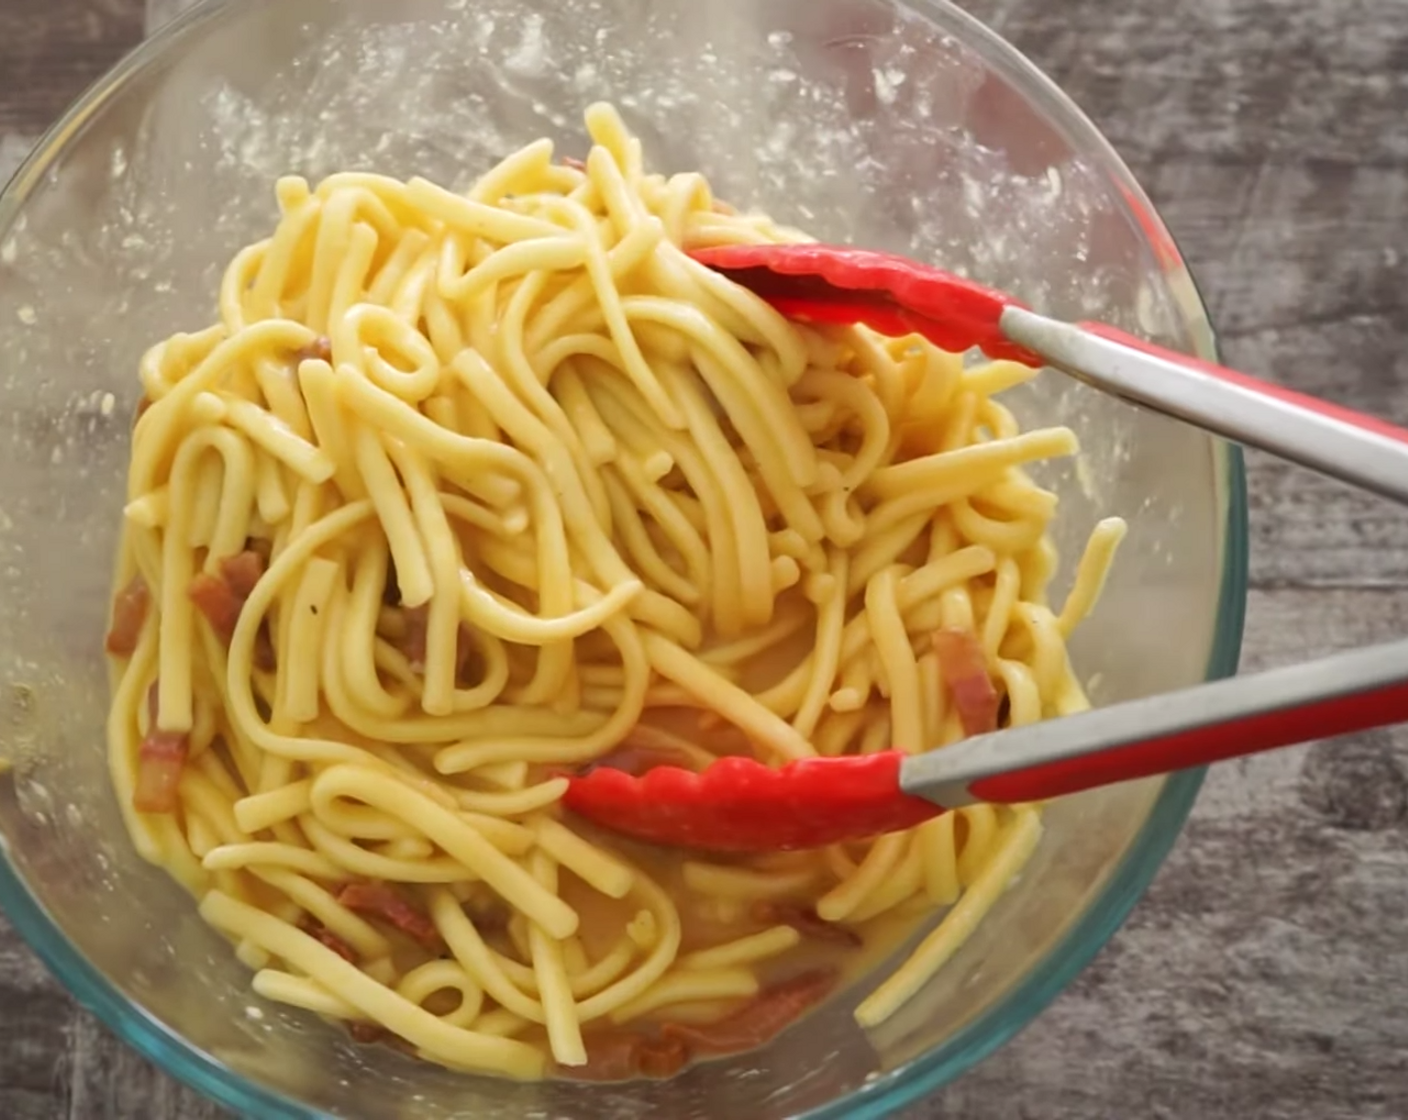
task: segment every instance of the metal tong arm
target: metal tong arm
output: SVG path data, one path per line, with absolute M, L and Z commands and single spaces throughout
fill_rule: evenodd
M 1248 676 L 1233 678 L 968 740 L 941 751 L 910 757 L 900 769 L 904 791 L 952 808 L 980 800 L 1004 802 L 1042 799 L 1114 782 L 1150 776 L 1258 751 L 1408 720 L 1408 641 L 1398 641 Z M 1004 310 L 999 324 L 1007 338 L 1040 354 L 1052 366 L 1104 390 L 1408 505 L 1408 430 L 1143 342 L 1098 324 L 1071 326 L 1013 306 Z

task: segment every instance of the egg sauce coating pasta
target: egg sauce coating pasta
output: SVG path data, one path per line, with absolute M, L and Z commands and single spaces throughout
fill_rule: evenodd
M 912 957 L 859 1005 L 861 1024 L 881 1023 L 950 958 L 1039 842 L 1040 807 L 973 806 L 904 832 L 822 850 L 726 858 L 648 848 L 589 827 L 559 809 L 567 772 L 590 765 L 703 767 L 720 755 L 749 752 L 770 763 L 883 749 L 939 750 L 968 734 L 1068 713 L 1086 706 L 1064 642 L 1093 605 L 1124 528 L 1114 519 L 1097 527 L 1062 607 L 1048 602 L 1056 498 L 1027 477 L 1025 465 L 1078 451 L 1065 427 L 1022 432 L 997 395 L 1032 374 L 1004 361 L 970 365 L 918 338 L 800 325 L 686 255 L 698 246 L 802 236 L 717 202 L 699 174 L 651 174 L 615 112 L 599 104 L 585 114 L 593 145 L 586 162 L 556 162 L 546 140 L 512 154 L 465 193 L 361 173 L 278 183 L 279 222 L 269 237 L 237 254 L 219 291 L 219 323 L 157 343 L 142 361 L 111 633 L 110 773 L 135 846 L 197 896 L 201 915 L 234 942 L 257 991 L 449 1067 L 517 1077 L 670 1075 L 691 1060 L 759 1044 L 820 1000 L 893 930 L 943 915 Z

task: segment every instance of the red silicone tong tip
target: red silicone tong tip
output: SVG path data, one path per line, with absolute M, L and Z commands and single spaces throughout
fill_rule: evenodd
M 818 847 L 912 827 L 942 812 L 939 805 L 904 793 L 899 786 L 899 771 L 904 755 L 897 750 L 862 756 L 801 760 L 773 770 L 747 757 L 724 757 L 698 774 L 672 766 L 657 767 L 638 777 L 603 766 L 571 781 L 562 802 L 568 809 L 611 830 L 658 844 L 723 851 L 772 851 Z
M 946 351 L 961 353 L 976 346 L 992 358 L 1011 359 L 1036 368 L 1044 364 L 1038 355 L 1006 340 L 999 326 L 1004 308 L 1021 303 L 999 292 L 893 254 L 854 248 L 805 243 L 801 244 L 742 244 L 696 249 L 689 254 L 698 262 L 729 276 L 791 318 L 820 323 L 841 324 L 862 323 L 890 336 L 918 333 Z

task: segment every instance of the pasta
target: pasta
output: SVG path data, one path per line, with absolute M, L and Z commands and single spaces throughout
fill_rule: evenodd
M 887 748 L 938 750 L 973 732 L 1065 714 L 1086 706 L 1064 643 L 1093 604 L 1124 529 L 1115 519 L 1097 527 L 1062 608 L 1049 605 L 1055 496 L 1033 484 L 1024 466 L 1078 450 L 1064 427 L 1022 432 L 996 395 L 1031 375 L 1009 362 L 969 364 L 921 339 L 797 324 L 685 254 L 693 246 L 802 237 L 715 201 L 700 175 L 647 173 L 638 143 L 607 106 L 586 112 L 593 147 L 584 164 L 556 162 L 546 140 L 512 154 L 465 193 L 361 173 L 279 181 L 277 228 L 233 259 L 220 290 L 217 324 L 158 343 L 143 359 L 111 631 L 110 774 L 136 849 L 198 896 L 201 916 L 233 940 L 259 994 L 348 1024 L 357 1038 L 383 1037 L 443 1066 L 515 1077 L 668 1075 L 690 1059 L 757 1044 L 825 995 L 882 918 L 915 922 L 952 905 L 917 953 L 859 1006 L 861 1024 L 882 1022 L 950 957 L 1038 843 L 1040 807 L 975 806 L 863 844 L 729 859 L 648 849 L 586 826 L 559 810 L 567 772 L 589 765 L 702 767 L 723 753 L 753 752 L 768 762 Z

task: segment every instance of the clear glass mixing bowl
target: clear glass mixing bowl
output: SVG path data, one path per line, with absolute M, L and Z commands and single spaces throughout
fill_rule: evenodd
M 0 200 L 0 752 L 14 767 L 0 789 L 0 901 L 18 929 L 61 979 L 119 1035 L 174 1074 L 228 1105 L 258 1118 L 525 1117 L 880 1115 L 956 1076 L 1027 1023 L 1109 938 L 1154 874 L 1189 810 L 1200 773 L 1078 796 L 1051 806 L 1040 853 L 964 950 L 897 1019 L 869 1038 L 857 1031 L 843 997 L 761 1051 L 696 1070 L 673 1082 L 610 1087 L 523 1085 L 460 1076 L 346 1043 L 343 1034 L 250 995 L 247 974 L 174 883 L 132 854 L 107 782 L 103 736 L 107 686 L 100 652 L 139 354 L 155 339 L 210 322 L 219 271 L 235 250 L 272 227 L 274 177 L 364 168 L 463 184 L 515 146 L 546 134 L 581 155 L 581 109 L 594 99 L 614 100 L 660 170 L 703 169 L 720 195 L 829 239 L 895 250 L 984 278 L 1057 315 L 1098 317 L 1211 358 L 1213 337 L 1188 273 L 1125 167 L 1079 111 L 1013 49 L 941 0 L 581 0 L 244 0 L 203 6 L 130 56 L 56 127 Z M 1235 451 L 1192 430 L 1098 396 L 1052 373 L 1013 398 L 1022 416 L 1072 424 L 1087 447 L 1082 464 L 1048 473 L 1062 500 L 1057 542 L 1068 559 L 1099 515 L 1122 514 L 1132 528 L 1097 614 L 1075 639 L 1073 655 L 1097 703 L 1183 686 L 1234 670 L 1244 603 L 1246 542 L 1242 474 Z

